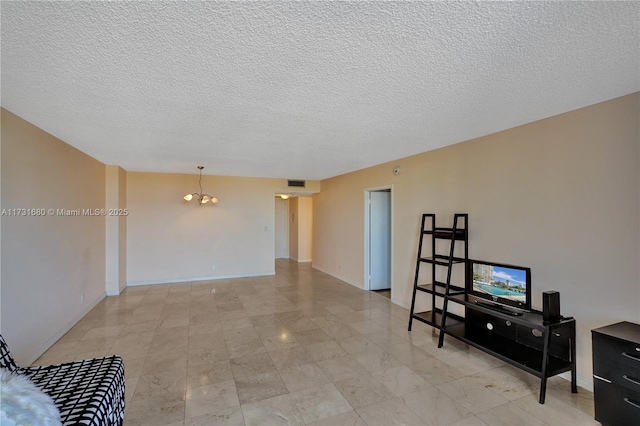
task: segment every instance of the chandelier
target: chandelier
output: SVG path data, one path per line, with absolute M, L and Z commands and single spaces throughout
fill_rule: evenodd
M 200 205 L 205 204 L 210 202 L 213 204 L 218 203 L 218 198 L 203 193 L 202 188 L 201 179 L 202 181 L 202 171 L 204 168 L 204 166 L 196 166 L 199 170 L 199 184 L 200 192 L 191 193 L 187 194 L 183 197 L 184 200 L 189 201 L 196 199 Z

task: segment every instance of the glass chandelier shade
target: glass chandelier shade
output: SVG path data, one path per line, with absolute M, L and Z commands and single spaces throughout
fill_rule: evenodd
M 200 192 L 196 192 L 187 194 L 182 198 L 186 201 L 197 200 L 199 205 L 210 203 L 214 204 L 219 202 L 218 198 L 212 196 L 208 194 L 203 193 L 201 181 L 202 179 L 202 171 L 204 168 L 204 166 L 198 166 L 199 172 L 199 186 Z

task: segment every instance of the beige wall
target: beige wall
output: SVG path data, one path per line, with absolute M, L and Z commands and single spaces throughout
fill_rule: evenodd
M 118 280 L 119 290 L 122 290 L 126 284 L 126 273 L 127 269 L 126 258 L 127 230 L 127 220 L 128 212 L 126 196 L 126 171 L 118 166 L 118 209 L 127 209 L 127 215 L 118 215 L 118 231 L 119 235 L 118 240 L 118 259 L 119 266 L 118 271 Z
M 275 254 L 276 258 L 289 258 L 289 199 L 283 199 L 279 196 L 275 196 L 275 208 L 276 206 L 275 219 L 276 223 L 275 226 Z
M 312 206 L 313 199 L 309 196 L 290 197 L 289 212 L 289 251 L 291 259 L 300 262 L 310 262 L 312 259 L 312 236 L 313 218 Z
M 294 197 L 289 199 L 289 216 L 288 220 L 289 226 L 289 257 L 293 260 L 298 260 L 298 224 L 299 220 L 298 211 L 298 205 L 299 197 Z
M 298 250 L 297 261 L 302 262 L 310 262 L 312 259 L 312 227 L 313 223 L 312 218 L 312 197 L 306 196 L 298 197 Z
M 562 313 L 576 317 L 578 328 L 578 370 L 583 384 L 588 384 L 591 374 L 590 329 L 622 320 L 640 322 L 639 236 L 640 232 L 640 164 L 639 93 L 620 98 L 467 142 L 329 179 L 321 182 L 321 193 L 314 196 L 313 266 L 361 287 L 363 283 L 364 188 L 393 185 L 393 297 L 397 303 L 409 307 L 417 246 L 420 214 L 424 212 L 436 212 L 439 226 L 450 225 L 453 212 L 468 212 L 470 216 L 470 257 L 532 267 L 534 307 L 541 308 L 541 291 L 560 290 Z M 391 171 L 396 164 L 401 167 L 401 174 L 395 177 Z
M 1 330 L 18 362 L 27 363 L 32 361 L 52 344 L 105 295 L 105 216 L 58 216 L 50 214 L 37 217 L 2 215 L 2 284 Z M 101 163 L 2 108 L 2 165 L 2 209 L 28 208 L 33 209 L 99 209 L 105 207 L 105 166 Z
M 286 182 L 279 179 L 268 179 L 210 176 L 202 176 L 203 191 L 219 198 L 219 204 L 199 206 L 196 201 L 186 202 L 182 198 L 187 192 L 198 192 L 198 175 L 143 173 L 129 172 L 127 176 L 127 205 L 129 212 L 127 223 L 127 285 L 215 278 L 274 274 L 275 240 L 275 202 L 274 195 Z
M 121 167 L 112 165 L 106 165 L 106 207 L 110 213 L 106 218 L 106 291 L 108 295 L 118 295 L 126 285 L 126 224 L 128 211 L 126 207 L 126 172 Z

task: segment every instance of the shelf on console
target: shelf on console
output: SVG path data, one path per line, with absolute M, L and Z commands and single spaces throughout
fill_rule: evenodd
M 436 309 L 435 312 L 433 310 L 422 312 L 417 312 L 411 315 L 413 319 L 415 319 L 427 324 L 437 329 L 441 329 L 442 315 L 442 309 Z M 447 321 L 446 328 L 456 326 L 464 322 L 464 318 L 459 316 L 448 313 L 447 317 Z
M 417 286 L 417 290 L 425 292 L 430 294 L 434 294 L 438 296 L 445 296 L 446 284 L 439 282 L 435 282 L 430 284 L 422 284 Z M 464 296 L 465 292 L 465 288 L 452 285 L 449 285 L 450 291 L 449 296 L 457 296 L 461 295 Z
M 466 324 L 457 324 L 446 327 L 446 333 L 462 341 L 502 360 L 508 363 L 516 366 L 538 377 L 542 377 L 543 355 L 543 351 L 513 340 L 509 338 L 495 334 L 490 335 L 476 332 L 474 333 L 467 333 Z M 564 372 L 571 371 L 572 365 L 570 361 L 563 360 L 550 354 L 546 373 L 547 377 L 556 375 Z

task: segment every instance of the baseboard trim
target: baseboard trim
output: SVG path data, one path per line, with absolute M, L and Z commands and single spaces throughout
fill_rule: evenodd
M 410 309 L 410 306 L 408 305 L 406 305 L 397 299 L 392 298 L 391 300 L 392 302 L 393 303 L 399 306 L 408 310 Z
M 590 380 L 590 379 L 580 375 L 577 375 L 576 381 L 578 386 L 585 389 L 590 391 L 593 392 L 594 385 L 593 384 L 593 380 Z M 559 375 L 559 377 L 561 377 L 567 380 L 567 381 L 571 381 L 571 376 L 570 372 L 566 372 Z
M 21 364 L 24 365 L 30 365 L 34 362 L 50 348 L 63 336 L 107 296 L 106 292 L 98 296 L 99 297 L 90 304 L 87 304 L 85 308 L 61 329 L 57 332 L 43 344 L 38 347 L 35 352 L 28 356 Z
M 131 287 L 147 285 L 155 285 L 176 283 L 193 282 L 213 280 L 229 279 L 236 278 L 244 278 L 266 276 L 270 276 L 275 275 L 275 270 L 271 271 L 251 274 L 237 274 L 216 276 L 200 277 L 185 278 L 165 280 L 149 280 L 141 281 L 127 282 L 125 286 L 131 286 Z
M 349 284 L 360 289 L 364 291 L 362 284 L 351 281 L 343 277 L 337 276 L 325 269 L 312 264 L 312 268 L 331 276 L 339 280 Z
M 126 288 L 127 287 L 126 282 L 122 287 L 117 290 L 107 290 L 106 295 L 109 296 L 117 296 L 121 294 Z

